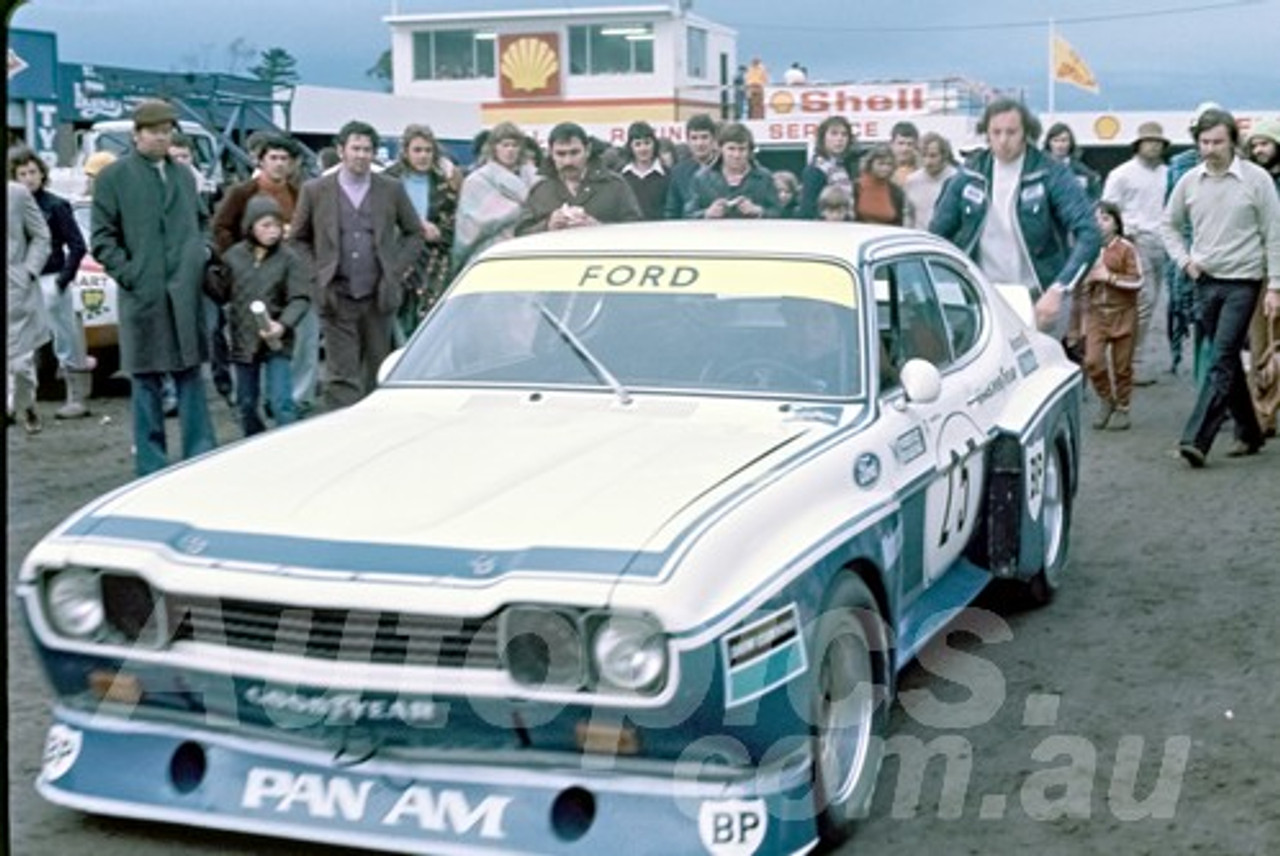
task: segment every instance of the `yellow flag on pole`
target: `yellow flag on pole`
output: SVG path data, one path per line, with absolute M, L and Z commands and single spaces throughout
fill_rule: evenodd
M 1097 95 L 1100 90 L 1095 76 L 1074 48 L 1063 38 L 1055 34 L 1053 38 L 1053 70 L 1054 80 L 1074 85 Z

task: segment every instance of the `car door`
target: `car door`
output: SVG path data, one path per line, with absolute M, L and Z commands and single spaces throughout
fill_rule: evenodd
M 954 331 L 933 284 L 928 264 L 923 257 L 909 256 L 880 263 L 874 267 L 881 338 L 881 358 L 889 367 L 881 372 L 886 420 L 893 438 L 893 450 L 907 524 L 904 548 L 905 593 L 909 597 L 935 582 L 960 557 L 975 529 L 984 478 L 986 432 L 973 416 L 965 365 L 971 362 L 969 349 L 956 354 L 956 346 L 972 345 L 970 335 Z M 897 379 L 897 373 L 911 359 L 922 359 L 934 365 L 941 373 L 940 395 L 932 402 L 908 401 Z

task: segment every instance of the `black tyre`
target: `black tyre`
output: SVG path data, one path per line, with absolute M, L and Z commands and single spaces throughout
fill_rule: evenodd
M 888 636 L 872 593 L 860 579 L 850 573 L 839 580 L 828 596 L 813 637 L 810 665 L 813 671 L 811 735 L 813 744 L 813 794 L 816 825 L 822 840 L 830 845 L 847 839 L 857 822 L 868 814 L 883 758 L 890 694 Z

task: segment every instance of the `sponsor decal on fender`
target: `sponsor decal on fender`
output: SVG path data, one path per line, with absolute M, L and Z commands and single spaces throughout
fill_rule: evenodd
M 82 747 L 82 732 L 59 723 L 51 726 L 47 735 L 44 748 L 40 778 L 44 782 L 53 782 L 58 780 L 74 766 Z
M 716 856 L 750 856 L 758 851 L 766 835 L 768 824 L 768 814 L 763 799 L 749 800 L 704 801 L 699 810 L 699 833 L 701 841 L 706 850 Z

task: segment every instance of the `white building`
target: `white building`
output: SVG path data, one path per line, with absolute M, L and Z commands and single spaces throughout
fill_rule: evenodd
M 644 119 L 653 122 L 679 122 L 697 113 L 726 114 L 731 105 L 731 83 L 737 62 L 736 31 L 687 12 L 683 2 L 650 5 L 545 9 L 503 12 L 392 15 L 383 19 L 390 25 L 394 94 L 479 104 L 482 122 L 489 125 L 505 119 L 529 127 L 572 121 L 587 125 Z

